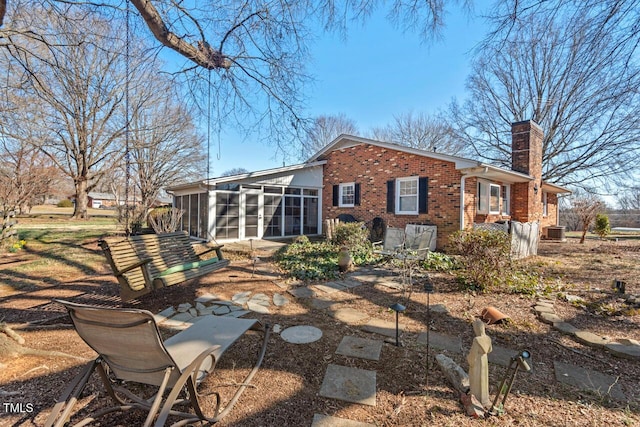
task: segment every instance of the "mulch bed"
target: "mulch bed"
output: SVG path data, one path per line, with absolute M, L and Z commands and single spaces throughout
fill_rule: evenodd
M 385 343 L 379 362 L 342 356 L 335 353 L 342 338 L 348 335 L 372 339 L 384 339 L 337 320 L 327 311 L 312 308 L 307 300 L 290 298 L 291 302 L 267 315 L 253 314 L 262 321 L 283 326 L 314 325 L 323 331 L 322 340 L 302 345 L 286 343 L 276 334 L 272 335 L 263 367 L 234 410 L 220 425 L 229 426 L 308 426 L 316 413 L 385 426 L 449 425 L 470 426 L 479 422 L 464 415 L 458 397 L 436 365 L 434 359 L 435 351 L 415 343 L 415 337 L 429 325 L 432 331 L 461 337 L 466 352 L 473 337 L 471 323 L 485 307 L 494 306 L 512 318 L 507 324 L 487 326 L 487 333 L 496 345 L 516 350 L 529 349 L 532 354 L 533 372 L 519 374 L 507 401 L 504 415 L 483 421 L 489 425 L 539 426 L 544 425 L 640 425 L 640 362 L 617 358 L 601 350 L 583 346 L 540 322 L 533 313 L 534 297 L 513 294 L 473 294 L 460 291 L 453 276 L 443 273 L 431 273 L 435 292 L 429 295 L 430 304 L 444 304 L 450 313 L 426 313 L 427 294 L 416 288 L 400 321 L 408 330 L 401 338 L 406 345 L 401 348 Z M 625 243 L 625 248 L 612 243 L 590 242 L 586 245 L 550 243 L 541 243 L 540 256 L 528 261 L 545 267 L 549 275 L 558 274 L 567 291 L 591 300 L 606 298 L 619 299 L 608 287 L 611 275 L 627 282 L 627 292 L 640 293 L 638 279 L 639 243 Z M 0 392 L 18 394 L 2 396 L 4 402 L 33 403 L 34 412 L 22 414 L 2 414 L 2 425 L 41 425 L 66 384 L 79 370 L 81 365 L 77 360 L 26 355 L 0 361 L 6 365 L 0 372 Z M 124 305 L 158 312 L 168 306 L 190 301 L 204 293 L 213 293 L 227 299 L 242 291 L 262 292 L 268 295 L 283 292 L 270 275 L 253 274 L 250 260 L 236 259 L 231 267 L 194 282 L 165 289 Z M 18 330 L 31 348 L 60 351 L 89 358 L 95 355 L 60 318 L 61 309 L 52 303 L 24 309 L 11 307 L 12 301 L 22 300 L 28 295 L 12 295 L 1 299 L 4 321 L 13 325 L 51 317 L 50 326 Z M 329 363 L 377 371 L 377 406 L 372 407 L 325 398 L 317 395 Z M 602 316 L 558 299 L 555 305 L 557 313 L 577 326 L 611 338 L 640 339 L 640 316 Z M 554 359 L 616 376 L 629 401 L 621 402 L 558 383 L 554 378 L 553 363 Z M 331 296 L 339 308 L 351 307 L 374 318 L 392 321 L 396 318 L 387 308 L 402 298 L 398 290 L 366 284 Z M 85 294 L 69 299 L 95 304 L 118 305 L 116 281 L 109 275 L 81 278 L 57 287 L 62 295 L 71 290 L 84 290 Z M 247 369 L 246 352 L 256 350 L 250 339 L 244 339 L 226 353 L 219 367 L 219 374 L 211 376 L 203 386 L 204 390 L 242 378 Z M 106 398 L 99 392 L 98 381 L 93 381 L 82 403 L 93 409 L 106 405 Z M 104 417 L 102 425 L 139 425 L 143 418 L 135 413 Z M 490 365 L 490 381 L 492 395 L 505 372 L 506 368 Z M 466 370 L 464 355 L 448 354 Z M 231 387 L 221 387 L 226 397 L 233 391 Z

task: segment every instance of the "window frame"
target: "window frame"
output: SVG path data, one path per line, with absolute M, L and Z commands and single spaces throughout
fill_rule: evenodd
M 489 214 L 501 214 L 500 198 L 501 200 L 501 185 L 492 183 L 489 184 L 488 201 L 488 210 Z M 493 210 L 492 199 L 497 196 L 497 205 Z M 497 188 L 497 193 L 494 197 L 493 190 Z
M 476 210 L 477 214 L 489 214 L 489 182 L 482 180 L 478 180 L 477 185 L 476 198 L 477 196 Z
M 542 191 L 542 211 L 543 217 L 548 217 L 549 212 L 548 211 L 548 192 L 546 191 Z
M 502 199 L 501 214 L 505 216 L 510 216 L 510 198 L 511 186 L 510 184 L 506 184 L 501 186 L 501 197 Z
M 396 178 L 395 189 L 395 214 L 400 215 L 418 215 L 419 213 L 420 194 L 419 181 L 419 176 L 412 176 L 410 177 Z M 401 204 L 400 200 L 405 197 L 415 197 L 415 210 L 408 211 L 404 211 L 400 209 Z M 410 195 L 402 195 L 400 190 L 402 183 L 406 182 L 415 182 L 415 193 Z
M 350 182 L 348 183 L 340 183 L 338 186 L 339 190 L 338 201 L 338 207 L 355 207 L 356 195 L 356 182 Z M 344 203 L 345 189 L 351 187 L 352 191 L 351 195 L 353 199 L 353 203 Z

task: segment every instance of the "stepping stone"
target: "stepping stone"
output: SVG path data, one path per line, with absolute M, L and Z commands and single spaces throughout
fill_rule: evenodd
M 567 294 L 563 297 L 565 298 L 567 302 L 581 304 L 585 302 L 584 299 L 578 296 Z
M 236 306 L 234 302 L 230 301 L 217 300 L 212 302 L 214 303 L 212 304 L 219 305 L 232 306 Z
M 243 308 L 242 306 L 232 305 L 227 305 L 230 311 L 239 311 L 243 310 Z
M 359 281 L 351 279 L 348 279 L 337 282 L 341 285 L 349 289 L 357 287 L 362 285 L 363 284 Z
M 187 322 L 193 319 L 194 317 L 192 314 L 187 311 L 188 312 L 180 312 L 174 316 L 170 319 L 168 320 L 172 320 L 178 322 Z
M 552 325 L 556 323 L 564 322 L 563 321 L 563 319 L 556 315 L 557 314 L 542 312 L 538 312 L 538 316 L 542 322 Z
M 574 334 L 580 330 L 571 324 L 566 322 L 556 322 L 552 324 L 554 328 L 555 329 L 559 331 L 568 335 L 576 335 Z
M 197 317 L 198 315 L 198 311 L 194 308 L 193 307 L 188 309 L 188 313 L 190 313 L 193 317 Z
M 449 311 L 447 307 L 443 304 L 435 304 L 429 306 L 429 310 L 434 313 L 440 313 L 444 314 L 449 313 Z
M 339 285 L 335 282 L 327 282 L 329 283 L 314 285 L 313 287 L 318 290 L 328 294 L 331 294 L 336 292 L 341 291 L 346 289 L 346 287 Z
M 218 306 L 213 308 L 213 313 L 216 315 L 224 315 L 230 313 L 231 311 L 228 306 L 223 306 Z
M 278 293 L 275 293 L 273 297 L 273 302 L 275 306 L 280 307 L 281 307 L 289 303 L 289 299 L 282 295 Z
M 396 334 L 396 325 L 395 321 L 393 322 L 386 321 L 379 319 L 372 319 L 365 325 L 361 328 L 366 331 L 383 335 L 395 338 Z M 399 326 L 399 331 L 404 331 L 405 327 L 401 322 Z
M 383 341 L 377 340 L 373 340 L 350 336 L 345 336 L 342 340 L 337 349 L 336 354 L 352 357 L 355 357 L 370 360 L 379 360 L 381 351 L 383 345 Z
M 462 342 L 460 337 L 443 334 L 431 331 L 429 331 L 429 341 L 430 347 L 432 347 L 458 354 L 462 354 Z M 422 332 L 418 335 L 417 342 L 420 344 L 427 345 L 427 331 Z
M 155 319 L 157 323 L 159 323 L 172 316 L 177 313 L 173 306 L 170 306 L 154 316 Z
M 183 313 L 187 312 L 192 306 L 190 303 L 183 303 L 179 305 L 177 309 L 178 312 Z
M 361 322 L 370 317 L 366 314 L 351 308 L 342 308 L 329 313 L 336 319 L 345 323 L 353 325 Z
M 267 295 L 263 293 L 257 293 L 250 299 L 253 300 L 261 300 L 269 302 L 270 301 L 270 297 Z
M 201 316 L 211 315 L 215 313 L 214 312 L 215 308 L 218 308 L 215 306 L 211 306 L 213 307 L 206 307 L 203 309 L 198 310 L 198 315 Z
M 244 310 L 240 310 L 238 311 L 233 311 L 223 316 L 227 317 L 231 317 L 238 318 L 250 313 L 250 311 Z
M 282 331 L 280 335 L 284 341 L 291 343 L 298 344 L 303 344 L 310 343 L 314 342 L 318 340 L 322 337 L 322 331 L 316 327 L 304 325 L 300 325 L 298 326 L 290 327 Z
M 318 298 L 311 298 L 310 300 L 310 304 L 314 309 L 323 310 L 335 304 L 335 301 Z
M 219 299 L 219 297 L 213 294 L 209 293 L 205 293 L 195 299 L 195 302 L 199 302 L 205 304 L 212 302 Z
M 541 300 L 537 301 L 536 306 L 539 306 L 552 308 L 554 307 L 554 303 L 553 302 L 539 301 Z
M 316 293 L 311 289 L 308 287 L 304 286 L 302 287 L 294 288 L 287 291 L 296 298 L 310 298 L 315 297 Z
M 638 341 L 630 339 L 621 339 L 616 342 L 612 342 L 604 346 L 613 353 L 619 356 L 632 359 L 640 358 L 640 344 Z
M 621 401 L 626 401 L 627 399 L 615 377 L 591 370 L 585 369 L 581 367 L 554 361 L 554 365 L 555 377 L 559 382 L 573 386 L 583 390 L 591 391 L 595 393 L 599 396 L 604 396 L 609 395 L 614 399 Z
M 199 311 L 200 310 L 205 309 L 205 306 L 200 302 L 196 302 L 195 308 Z
M 247 292 L 238 293 L 232 296 L 232 301 L 237 304 L 242 305 L 248 302 L 249 301 L 251 292 L 249 291 L 245 291 Z
M 511 362 L 511 358 L 521 353 L 519 351 L 508 348 L 493 345 L 492 350 L 488 355 L 488 362 L 499 366 L 508 367 Z M 527 360 L 527 364 L 533 369 L 533 364 L 531 358 Z M 519 372 L 527 372 L 531 373 L 533 370 L 525 371 L 520 368 Z
M 248 301 L 247 304 L 247 308 L 252 311 L 255 312 L 263 314 L 270 314 L 269 308 L 262 305 L 258 303 L 256 303 L 252 301 Z
M 275 281 L 271 282 L 273 283 L 280 288 L 285 290 L 289 288 L 290 286 L 288 282 L 286 281 Z
M 367 423 L 361 422 L 330 416 L 318 414 L 314 414 L 314 415 L 311 427 L 375 427 L 375 425 Z
M 539 313 L 555 313 L 554 308 L 552 307 L 540 305 L 536 305 L 535 307 L 534 305 L 534 310 Z
M 603 346 L 609 343 L 608 339 L 602 337 L 587 331 L 579 330 L 574 333 L 576 341 L 577 341 L 588 346 L 598 348 Z
M 271 305 L 270 301 L 269 300 L 259 299 L 255 299 L 251 298 L 247 303 L 248 304 L 256 304 L 261 305 L 265 307 L 270 307 Z
M 330 364 L 327 369 L 319 394 L 321 396 L 356 403 L 373 406 L 376 406 L 376 372 L 374 371 L 348 367 L 338 365 Z

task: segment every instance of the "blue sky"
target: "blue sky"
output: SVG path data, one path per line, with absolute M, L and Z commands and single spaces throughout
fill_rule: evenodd
M 434 112 L 447 106 L 452 98 L 465 99 L 465 82 L 470 70 L 471 50 L 479 43 L 487 31 L 483 20 L 452 9 L 446 18 L 446 26 L 440 40 L 424 43 L 416 33 L 404 33 L 385 20 L 383 12 L 374 14 L 364 25 L 356 24 L 352 25 L 345 41 L 337 34 L 323 34 L 311 48 L 312 61 L 308 67 L 316 81 L 307 94 L 307 113 L 311 116 L 342 113 L 356 121 L 361 134 L 374 126 L 382 126 L 392 121 L 394 115 L 410 111 L 417 112 Z M 272 151 L 263 143 L 244 141 L 237 135 L 222 133 L 220 143 L 220 157 L 219 161 L 217 142 L 212 144 L 210 166 L 212 176 L 216 176 L 232 168 L 242 168 L 252 171 L 282 166 L 282 158 L 275 159 L 266 153 Z

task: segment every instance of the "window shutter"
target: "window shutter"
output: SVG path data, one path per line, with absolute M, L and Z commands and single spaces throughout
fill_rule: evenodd
M 390 213 L 395 213 L 395 180 L 391 180 L 387 181 L 387 212 Z
M 428 213 L 428 177 L 420 177 L 419 180 L 418 186 L 419 202 L 418 200 L 419 213 Z
M 361 192 L 360 183 L 355 183 L 354 186 L 354 205 L 359 206 L 360 204 Z
M 333 185 L 333 206 L 339 206 L 339 185 Z

